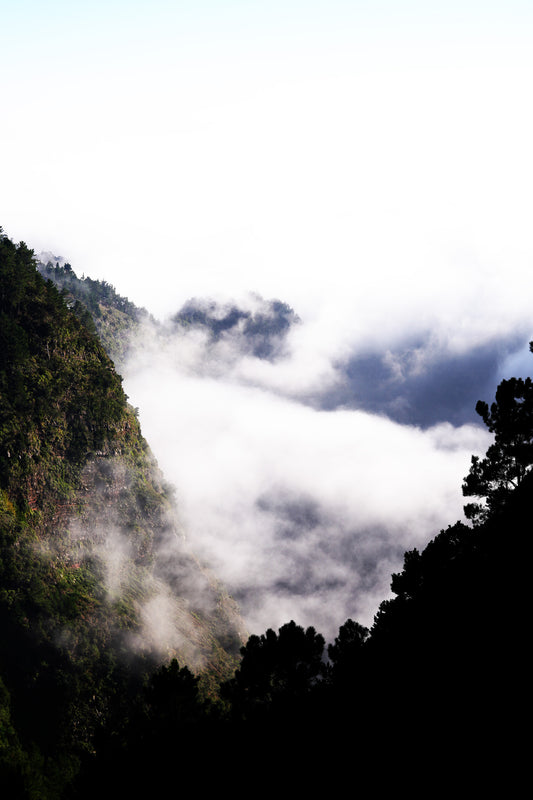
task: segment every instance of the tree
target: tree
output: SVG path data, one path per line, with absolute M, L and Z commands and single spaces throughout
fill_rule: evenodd
M 305 629 L 291 621 L 281 627 L 278 634 L 269 628 L 262 636 L 252 635 L 241 649 L 242 661 L 233 678 L 223 686 L 223 695 L 232 702 L 233 710 L 244 719 L 256 718 L 272 712 L 292 715 L 295 705 L 306 699 L 321 680 L 324 672 L 323 654 L 325 643 L 324 637 L 312 627 Z
M 349 618 L 340 628 L 334 643 L 327 646 L 328 655 L 332 663 L 331 670 L 331 682 L 340 688 L 353 687 L 359 689 L 356 679 L 357 672 L 361 663 L 363 646 L 370 632 L 367 628 Z
M 472 455 L 470 471 L 464 480 L 462 488 L 463 495 L 484 498 L 484 503 L 470 503 L 464 506 L 465 516 L 476 524 L 484 523 L 494 511 L 505 503 L 509 495 L 522 481 L 533 465 L 533 383 L 531 378 L 522 379 L 512 378 L 501 382 L 496 391 L 495 402 L 489 407 L 486 402 L 479 401 L 476 406 L 476 411 L 481 417 L 490 432 L 494 434 L 494 442 L 488 449 L 484 459 Z M 529 348 L 533 353 L 533 342 Z
M 180 668 L 178 661 L 174 657 L 168 666 L 163 665 L 152 677 L 146 692 L 148 707 L 147 717 L 152 731 L 163 732 L 167 737 L 172 731 L 177 732 L 180 725 L 188 724 L 199 719 L 202 712 L 201 702 L 199 698 L 198 679 L 186 666 Z

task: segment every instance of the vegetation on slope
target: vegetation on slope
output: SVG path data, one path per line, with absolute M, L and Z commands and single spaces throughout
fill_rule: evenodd
M 44 798 L 62 796 L 79 770 L 80 763 L 94 751 L 96 739 L 134 695 L 140 694 L 148 675 L 173 654 L 204 675 L 205 689 L 231 672 L 241 640 L 237 610 L 212 577 L 187 550 L 177 522 L 175 505 L 140 432 L 138 421 L 123 391 L 119 374 L 86 320 L 80 321 L 56 286 L 37 272 L 32 253 L 23 243 L 16 245 L 0 233 L 0 723 L 0 775 L 13 796 Z
M 113 286 L 106 281 L 97 280 L 86 277 L 79 278 L 70 264 L 36 261 L 37 269 L 44 278 L 53 282 L 65 299 L 68 306 L 90 331 L 96 333 L 106 352 L 116 364 L 122 363 L 126 355 L 130 336 L 137 329 L 141 322 L 151 319 L 146 309 L 138 307 L 127 298 L 118 294 Z

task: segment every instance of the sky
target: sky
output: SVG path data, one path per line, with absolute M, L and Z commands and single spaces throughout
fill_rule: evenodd
M 144 331 L 124 374 L 126 388 L 158 460 L 176 487 L 190 537 L 241 598 L 251 630 L 257 631 L 293 618 L 331 631 L 350 614 L 368 623 L 407 547 L 421 544 L 462 514 L 461 482 L 472 454 L 488 443 L 471 409 L 478 398 L 489 400 L 500 378 L 529 370 L 527 343 L 531 337 L 533 110 L 528 100 L 533 76 L 533 8 L 529 2 L 309 1 L 221 2 L 0 0 L 1 145 L 0 224 L 9 238 L 68 259 L 78 274 L 103 279 L 164 322 L 192 297 L 251 304 L 251 295 L 288 302 L 300 319 L 286 339 L 284 353 L 274 361 L 252 358 L 232 336 L 213 348 L 198 334 L 162 338 L 154 329 Z

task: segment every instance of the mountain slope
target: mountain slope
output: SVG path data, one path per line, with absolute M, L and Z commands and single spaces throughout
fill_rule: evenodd
M 32 253 L 23 243 L 16 245 L 0 232 L 0 619 L 2 634 L 0 641 L 0 766 L 26 786 L 43 782 L 40 797 L 48 797 L 75 774 L 81 754 L 91 749 L 94 735 L 105 723 L 115 695 L 172 656 L 203 676 L 204 691 L 233 670 L 243 637 L 243 626 L 234 603 L 188 549 L 171 490 L 166 486 L 142 434 L 133 409 L 129 405 L 113 363 L 86 321 L 80 321 L 56 287 L 37 272 Z
M 127 298 L 118 294 L 113 286 L 107 282 L 86 277 L 79 278 L 69 263 L 47 253 L 39 256 L 36 260 L 37 271 L 47 280 L 51 280 L 63 295 L 67 304 L 89 330 L 97 334 L 104 348 L 116 365 L 124 360 L 128 346 L 129 338 L 141 322 L 150 320 L 155 323 L 146 310 L 136 306 Z

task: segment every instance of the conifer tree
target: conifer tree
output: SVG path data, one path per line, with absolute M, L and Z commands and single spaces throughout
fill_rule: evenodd
M 495 400 L 490 407 L 486 402 L 479 401 L 476 406 L 476 411 L 480 416 L 490 432 L 494 434 L 494 442 L 489 446 L 484 459 L 472 455 L 470 473 L 465 477 L 462 489 L 463 495 L 476 497 L 485 501 L 466 504 L 464 508 L 465 516 L 476 524 L 481 524 L 491 515 L 494 510 L 502 506 L 511 492 L 520 484 L 533 465 L 533 383 L 530 377 L 525 379 L 513 378 L 501 382 L 496 391 Z M 533 342 L 529 348 L 533 353 Z

